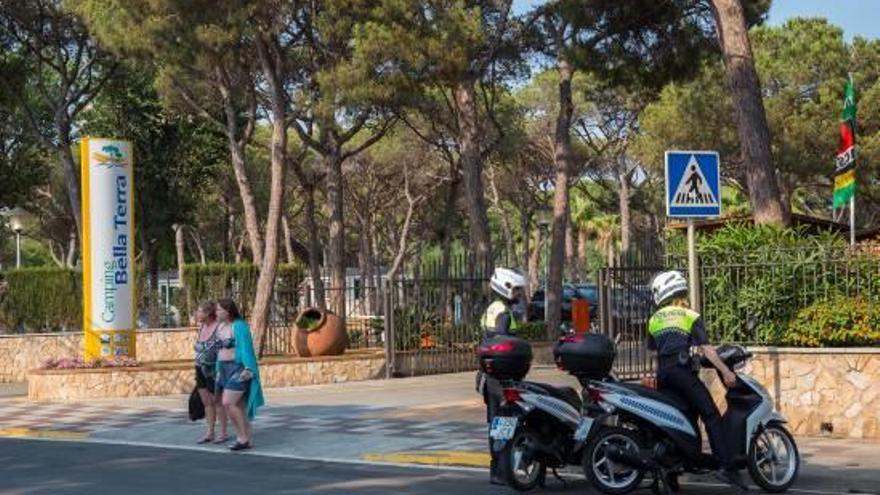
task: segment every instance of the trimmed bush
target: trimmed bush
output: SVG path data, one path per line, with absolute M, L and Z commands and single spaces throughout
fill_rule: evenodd
M 850 298 L 838 296 L 826 301 L 819 302 L 800 310 L 790 324 L 781 341 L 785 345 L 801 347 L 826 347 L 871 346 L 880 345 L 880 307 L 863 298 Z
M 70 269 L 62 268 L 40 267 L 42 268 L 26 268 L 0 272 L 0 325 L 12 330 L 23 325 L 27 332 L 49 332 L 81 328 L 82 316 L 81 281 L 80 273 Z
M 211 263 L 204 265 L 186 265 L 184 269 L 185 298 L 181 308 L 195 308 L 200 302 L 228 298 L 235 300 L 242 312 L 248 314 L 255 296 L 259 273 L 258 267 L 250 263 L 231 264 Z M 279 264 L 274 291 L 277 304 L 290 312 L 290 318 L 295 314 L 299 286 L 305 278 L 305 268 L 299 264 Z M 188 315 L 183 315 L 183 321 L 188 320 Z

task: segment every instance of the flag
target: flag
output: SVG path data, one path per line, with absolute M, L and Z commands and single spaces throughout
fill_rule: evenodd
M 856 114 L 855 93 L 851 77 L 847 82 L 845 89 L 845 95 L 836 160 L 836 165 L 834 174 L 833 207 L 840 208 L 848 203 L 855 193 L 855 147 L 856 125 Z

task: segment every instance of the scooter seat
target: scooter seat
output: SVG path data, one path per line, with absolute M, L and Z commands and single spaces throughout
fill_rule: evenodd
M 579 394 L 574 388 L 567 386 L 561 386 L 559 387 L 543 383 L 530 382 L 530 384 L 540 388 L 547 392 L 550 396 L 563 401 L 567 403 L 579 411 L 582 406 L 582 400 Z
M 624 382 L 618 384 L 642 396 L 661 402 L 677 409 L 683 413 L 688 417 L 690 417 L 691 411 L 690 405 L 678 398 L 670 395 L 665 394 L 657 390 L 637 384 Z

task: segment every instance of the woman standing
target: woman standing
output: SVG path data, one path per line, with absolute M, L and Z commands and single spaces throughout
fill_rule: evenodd
M 252 448 L 252 433 L 250 423 L 255 417 L 257 409 L 263 405 L 264 401 L 259 378 L 259 371 L 250 328 L 240 314 L 236 305 L 232 300 L 225 299 L 218 302 L 216 312 L 220 323 L 217 332 L 220 343 L 217 365 L 217 394 L 221 396 L 222 404 L 237 429 L 237 441 L 229 450 L 236 451 Z
M 215 424 L 219 414 L 221 434 L 215 443 L 223 443 L 228 440 L 227 429 L 228 422 L 225 410 L 220 405 L 219 397 L 215 397 L 215 387 L 216 370 L 219 342 L 217 335 L 218 323 L 213 302 L 204 302 L 197 308 L 196 319 L 199 325 L 199 330 L 197 340 L 194 345 L 196 381 L 198 392 L 204 406 L 207 431 L 204 437 L 196 443 L 202 444 L 215 441 Z

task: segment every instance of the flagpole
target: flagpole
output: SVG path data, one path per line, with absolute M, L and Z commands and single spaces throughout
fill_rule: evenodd
M 851 246 L 855 246 L 856 242 L 855 235 L 855 195 L 854 193 L 850 199 L 849 211 L 850 209 L 850 242 Z

